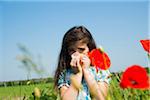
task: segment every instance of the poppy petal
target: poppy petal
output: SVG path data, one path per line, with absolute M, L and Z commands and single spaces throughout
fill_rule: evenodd
M 145 39 L 147 40 L 140 40 L 141 43 L 145 51 L 148 51 L 146 52 L 150 53 L 150 39 Z
M 121 81 L 120 82 L 120 86 L 123 88 L 132 88 L 145 89 L 149 89 L 149 78 L 145 68 L 142 67 L 138 65 L 133 65 L 129 67 L 128 67 L 122 75 Z
M 93 49 L 92 51 L 88 53 L 89 57 L 91 61 L 91 64 L 96 67 L 97 71 L 100 67 L 100 69 L 107 70 L 110 66 L 111 63 L 109 58 L 107 54 L 104 52 L 100 51 L 100 49 Z

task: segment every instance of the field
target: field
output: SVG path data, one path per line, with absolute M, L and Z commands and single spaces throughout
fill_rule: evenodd
M 37 84 L 27 85 L 13 86 L 4 87 L 0 87 L 0 100 L 19 100 L 24 98 L 28 98 L 33 96 L 32 93 L 34 93 L 34 89 L 37 87 L 38 89 L 42 91 L 42 90 L 46 90 L 47 89 L 52 92 L 51 90 L 53 85 L 53 83 L 40 83 L 42 84 Z
M 20 85 L 12 86 L 0 87 L 0 100 L 57 100 L 55 99 L 59 100 L 59 97 L 53 89 L 53 82 L 46 83 L 42 82 L 37 84 L 32 84 Z M 123 89 L 119 87 L 118 77 L 113 76 L 109 87 L 110 87 L 107 98 L 107 100 L 149 100 L 150 96 L 150 91 L 148 90 L 130 89 L 132 88 L 127 89 Z M 40 94 L 39 94 L 35 92 L 39 92 L 40 90 Z

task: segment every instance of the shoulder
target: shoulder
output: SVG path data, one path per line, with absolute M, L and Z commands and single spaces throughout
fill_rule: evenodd
M 102 69 L 98 70 L 97 74 L 99 75 L 108 76 L 110 75 L 110 71 L 108 70 L 100 70 Z
M 89 69 L 89 71 L 93 72 L 91 73 L 96 73 L 96 68 L 94 66 L 90 66 Z
M 98 80 L 98 81 L 102 82 L 106 82 L 108 85 L 111 79 L 110 77 L 111 75 L 111 74 L 109 70 L 98 70 L 97 74 Z
M 59 78 L 63 78 L 62 77 L 64 78 L 72 73 L 71 69 L 65 69 L 60 73 Z
M 100 69 L 96 70 L 96 67 L 92 66 L 89 67 L 90 72 L 94 75 L 96 80 L 99 82 L 104 82 L 109 83 L 111 79 L 110 80 L 110 76 L 111 74 L 109 70 L 104 70 Z
M 64 86 L 69 87 L 71 80 L 70 82 L 71 70 L 64 70 L 60 73 L 59 77 L 58 82 L 57 86 L 58 84 L 58 89 L 59 89 Z

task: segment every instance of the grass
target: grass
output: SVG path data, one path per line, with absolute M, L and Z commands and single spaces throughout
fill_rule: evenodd
M 107 98 L 107 100 L 150 100 L 149 97 L 150 99 L 150 91 L 149 90 L 145 90 L 135 89 L 129 88 L 123 89 L 119 86 L 119 82 L 117 78 L 115 77 L 113 77 L 111 82 L 110 83 L 109 90 Z
M 59 98 L 54 90 L 53 89 L 53 82 L 49 83 L 47 83 L 41 82 L 40 84 L 26 85 L 10 86 L 4 87 L 0 87 L 0 100 L 35 100 L 35 96 L 33 95 L 35 87 L 37 87 L 40 91 L 41 92 L 40 99 L 36 99 L 38 100 L 59 100 Z M 150 100 L 150 91 L 148 90 L 130 89 L 132 88 L 124 89 L 120 88 L 119 83 L 119 76 L 114 76 L 113 75 L 112 80 L 110 83 L 107 99 L 105 100 Z M 56 98 L 58 97 L 58 99 Z
M 0 87 L 0 100 L 3 99 L 8 99 L 12 100 L 12 98 L 16 99 L 17 98 L 23 98 L 24 96 L 28 97 L 32 95 L 33 92 L 35 87 L 37 87 L 41 90 L 45 89 L 46 87 L 51 88 L 52 88 L 53 84 L 54 83 L 43 83 L 39 84 L 27 85 L 14 86 L 2 87 Z

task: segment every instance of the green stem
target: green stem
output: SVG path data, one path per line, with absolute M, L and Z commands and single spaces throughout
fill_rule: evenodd
M 147 53 L 148 59 L 148 67 L 150 67 L 150 53 Z

